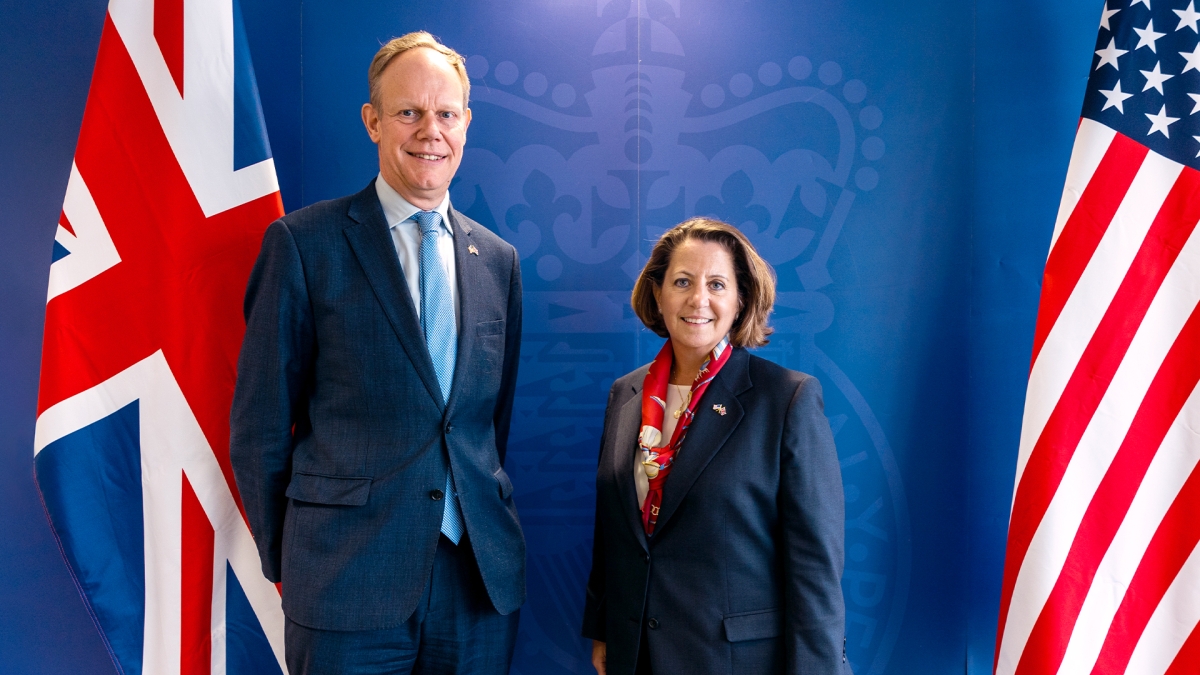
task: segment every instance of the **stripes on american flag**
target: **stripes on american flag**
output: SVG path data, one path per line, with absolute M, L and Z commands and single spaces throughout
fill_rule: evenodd
M 1019 450 L 1002 589 L 995 672 L 1000 675 L 1135 673 L 1141 675 L 1200 673 L 1200 387 L 1200 114 L 1200 54 L 1200 14 L 1190 2 L 1110 0 L 1105 6 L 1086 96 L 1044 274 Z

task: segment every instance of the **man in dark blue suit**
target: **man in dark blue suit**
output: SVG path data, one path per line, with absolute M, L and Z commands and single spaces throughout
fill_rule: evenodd
M 519 608 L 525 598 L 525 545 L 503 465 L 517 373 L 521 320 L 520 262 L 514 248 L 449 206 L 448 186 L 459 165 L 470 119 L 468 81 L 462 58 L 426 33 L 413 33 L 389 42 L 376 55 L 369 70 L 370 100 L 362 109 L 363 123 L 379 150 L 380 175 L 359 193 L 303 208 L 270 225 L 250 280 L 244 305 L 247 324 L 231 418 L 231 461 L 267 579 L 282 583 L 287 663 L 291 673 L 506 673 L 512 656 Z

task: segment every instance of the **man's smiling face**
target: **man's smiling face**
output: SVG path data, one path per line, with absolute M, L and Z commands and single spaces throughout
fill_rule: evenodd
M 379 109 L 369 103 L 363 106 L 362 116 L 369 135 L 379 148 L 380 172 L 387 183 L 414 206 L 428 210 L 440 204 L 460 163 L 471 115 L 464 105 L 464 91 L 459 76 L 443 55 L 429 48 L 418 47 L 405 52 L 394 58 L 379 77 Z

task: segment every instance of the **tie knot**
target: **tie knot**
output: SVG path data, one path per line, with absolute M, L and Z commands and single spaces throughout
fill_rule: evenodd
M 436 232 L 438 226 L 441 220 L 440 214 L 435 211 L 419 211 L 412 216 L 417 223 L 422 234 Z

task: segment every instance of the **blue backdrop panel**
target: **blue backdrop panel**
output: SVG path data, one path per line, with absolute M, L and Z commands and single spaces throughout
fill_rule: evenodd
M 0 671 L 15 673 L 110 673 L 114 670 L 92 621 L 88 616 L 49 529 L 33 480 L 33 442 L 39 357 L 49 267 L 53 250 L 54 231 L 62 205 L 103 19 L 104 3 L 51 0 L 36 3 L 0 2 L 0 131 L 0 291 L 0 514 Z
M 970 426 L 967 483 L 969 491 L 970 568 L 968 665 L 971 673 L 990 673 L 992 668 L 1005 541 L 1041 278 L 1080 114 L 1103 0 L 1048 4 L 1021 0 L 1014 3 L 980 3 L 977 17 L 976 70 L 975 178 L 971 257 L 972 273 L 970 380 Z
M 588 647 L 577 633 L 589 560 L 594 473 L 604 396 L 614 378 L 647 361 L 660 344 L 628 311 L 628 293 L 656 235 L 688 215 L 716 215 L 742 227 L 777 270 L 781 290 L 772 342 L 760 354 L 821 378 L 841 458 L 846 492 L 848 649 L 857 673 L 990 673 L 1000 569 L 1038 285 L 1082 96 L 1101 2 L 942 2 L 630 0 L 407 3 L 268 0 L 243 5 L 244 27 L 286 208 L 357 191 L 375 175 L 377 158 L 359 120 L 368 63 L 381 42 L 410 30 L 426 28 L 469 57 L 474 117 L 453 198 L 455 205 L 511 241 L 520 251 L 527 294 L 524 350 L 509 466 L 529 544 L 530 601 L 524 609 L 514 673 L 589 673 Z M 106 3 L 0 5 L 2 114 L 0 293 L 0 493 L 6 518 L 0 521 L 0 672 L 113 672 L 50 535 L 31 480 L 38 346 L 52 243 Z
M 604 402 L 613 379 L 650 359 L 662 342 L 643 329 L 628 307 L 629 292 L 656 236 L 691 215 L 713 215 L 740 225 L 778 272 L 780 296 L 774 321 L 777 333 L 762 355 L 821 378 L 842 461 L 847 498 L 848 653 L 858 673 L 882 673 L 891 659 L 921 672 L 936 672 L 963 662 L 966 541 L 962 455 L 967 311 L 971 88 L 969 6 L 953 3 L 884 8 L 875 3 L 728 3 L 681 0 L 677 2 L 423 3 L 346 6 L 331 2 L 305 3 L 304 200 L 332 197 L 358 189 L 373 176 L 377 160 L 357 117 L 366 93 L 364 70 L 378 44 L 408 30 L 426 28 L 469 57 L 474 117 L 452 198 L 456 206 L 518 247 L 524 269 L 526 318 L 522 365 L 509 462 L 529 543 L 530 600 L 522 616 L 516 673 L 588 673 L 589 646 L 577 636 L 590 553 L 596 455 Z

